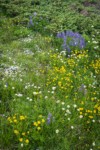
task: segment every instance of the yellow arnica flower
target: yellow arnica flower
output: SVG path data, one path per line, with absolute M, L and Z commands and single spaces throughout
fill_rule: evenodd
M 98 109 L 99 112 L 100 110 L 100 106 L 96 109 Z
M 40 125 L 42 123 L 39 121 L 37 121 L 37 124 Z
M 13 122 L 16 123 L 17 123 L 17 120 L 15 118 Z
M 42 115 L 39 115 L 39 118 L 42 118 Z
M 95 113 L 96 113 L 96 110 L 92 111 Z
M 80 116 L 82 113 L 83 112 L 80 112 Z
M 38 126 L 37 122 L 34 122 L 33 124 L 34 126 Z
M 19 141 L 22 142 L 23 140 L 23 138 L 20 138 Z
M 26 138 L 25 143 L 28 144 L 29 142 L 28 138 L 27 140 Z
M 42 119 L 42 123 L 46 122 L 44 121 L 46 120 Z
M 25 120 L 25 116 L 20 116 L 20 120 Z
M 84 110 L 82 109 L 84 108 L 79 108 L 80 111 Z
M 12 119 L 9 117 L 6 119 L 11 123 L 12 123 Z
M 16 119 L 16 116 L 13 116 L 13 119 Z
M 14 132 L 17 136 L 19 133 L 19 131 L 18 130 L 14 130 Z
M 41 127 L 37 127 L 37 130 L 41 130 Z
M 22 134 L 24 137 L 26 133 L 24 132 Z
M 8 121 L 12 119 L 10 118 L 9 116 L 7 119 Z
M 90 119 L 94 118 L 92 117 L 94 116 L 89 116 Z
M 91 113 L 93 112 L 90 110 L 86 110 L 86 112 Z

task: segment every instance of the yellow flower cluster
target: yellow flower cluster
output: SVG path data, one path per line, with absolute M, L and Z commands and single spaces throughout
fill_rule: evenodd
M 80 107 L 78 110 L 80 115 L 83 115 L 85 117 L 86 116 L 91 119 L 93 119 L 95 116 L 100 114 L 100 107 L 97 103 L 97 105 L 95 105 L 93 110 L 82 108 L 84 107 Z
M 45 124 L 45 120 L 43 118 L 41 121 L 39 120 L 33 123 L 33 124 L 39 132 L 40 129 L 41 131 L 41 126 L 42 126 L 44 122 Z
M 19 131 L 18 130 L 14 130 L 14 134 L 18 135 L 19 133 Z
M 29 144 L 29 139 L 25 139 L 25 141 L 23 138 L 19 138 L 20 143 L 21 142 L 26 142 L 24 143 Z
M 50 41 L 51 43 L 51 38 L 49 37 L 45 37 L 45 41 L 49 43 Z
M 92 61 L 91 65 L 89 66 L 91 66 L 95 69 L 95 73 L 98 74 L 100 74 L 100 59 L 95 60 L 97 61 Z
M 16 129 L 15 128 L 14 133 L 17 137 L 22 136 L 23 136 L 23 137 L 20 137 L 19 140 L 21 142 L 23 142 L 27 144 L 29 143 L 29 140 L 26 138 L 24 138 L 25 135 L 26 137 L 26 134 L 29 134 L 29 130 L 27 133 L 23 132 L 20 134 L 20 132 Z
M 26 118 L 26 116 L 20 116 L 19 120 L 20 119 L 21 120 L 25 120 Z
M 7 120 L 11 123 L 18 123 L 18 121 L 22 121 L 26 119 L 26 116 L 22 115 L 19 116 L 19 117 L 15 115 L 11 117 L 8 117 Z
M 74 67 L 77 66 L 77 65 L 74 60 L 75 59 L 68 59 L 68 61 L 67 62 L 70 67 Z
M 59 67 L 61 68 L 55 67 L 54 66 L 55 72 L 62 73 L 62 74 L 66 72 L 66 70 L 64 66 Z
M 100 116 L 100 105 L 98 104 L 97 103 L 94 107 L 94 110 L 96 113 L 97 111 Z

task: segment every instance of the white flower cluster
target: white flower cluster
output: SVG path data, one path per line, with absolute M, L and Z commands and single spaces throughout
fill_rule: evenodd
M 4 70 L 5 74 L 6 75 L 12 76 L 10 75 L 15 74 L 19 71 L 19 67 L 17 66 L 11 66 L 9 67 Z
M 30 50 L 26 49 L 28 50 L 24 50 L 24 53 L 27 55 L 34 55 L 34 53 Z

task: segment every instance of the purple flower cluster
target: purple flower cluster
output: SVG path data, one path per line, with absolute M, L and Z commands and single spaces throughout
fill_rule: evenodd
M 34 26 L 33 19 L 32 21 L 32 16 L 28 17 L 31 18 L 29 20 L 28 27 L 30 27 Z
M 50 124 L 52 119 L 52 115 L 53 114 L 49 113 L 47 119 L 47 124 Z
M 33 15 L 33 17 L 31 16 L 29 16 L 29 20 L 28 27 L 33 27 L 34 25 L 33 20 L 34 19 L 32 18 L 37 16 L 37 12 L 34 12 Z
M 65 32 L 61 32 L 57 34 L 57 38 L 62 38 L 63 40 L 63 46 L 62 44 L 63 49 L 68 51 L 69 54 L 71 51 L 70 46 L 76 47 L 74 46 L 76 46 L 80 48 L 81 49 L 83 49 L 85 46 L 85 41 L 83 37 L 81 36 L 82 35 L 76 32 L 70 31 L 63 31 Z

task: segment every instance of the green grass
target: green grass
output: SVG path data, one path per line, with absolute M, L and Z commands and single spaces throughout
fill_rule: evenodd
M 6 7 L 7 7 L 5 15 L 2 11 L 1 22 L 2 27 L 0 30 L 1 35 L 0 42 L 0 79 L 1 77 L 0 86 L 0 99 L 1 107 L 0 105 L 1 132 L 0 150 L 73 150 L 100 150 L 100 134 L 99 136 L 100 128 L 100 107 L 99 90 L 100 70 L 99 47 L 99 23 L 98 21 L 99 15 L 94 13 L 99 11 L 95 6 L 94 12 L 90 13 L 90 16 L 85 17 L 79 14 L 79 9 L 85 9 L 81 1 L 72 3 L 72 1 L 67 2 L 58 0 L 57 2 L 48 1 L 48 3 L 42 0 L 40 5 L 30 6 L 30 3 L 27 3 L 27 7 L 23 2 L 20 13 L 16 16 L 12 16 L 9 11 L 10 0 Z M 86 49 L 80 51 L 80 50 L 74 48 L 69 58 L 62 50 L 62 41 L 56 38 L 56 33 L 59 31 L 63 31 L 64 29 L 68 30 L 70 29 L 76 32 L 82 33 L 87 43 Z M 39 22 L 38 25 L 31 28 L 27 28 L 28 18 L 35 10 L 38 15 L 33 21 Z M 39 21 L 39 17 L 43 16 L 44 20 L 48 16 L 50 22 Z M 30 8 L 29 11 L 23 10 L 25 7 Z M 12 4 L 17 8 L 20 4 Z M 3 6 L 4 0 L 2 3 L 3 10 L 5 6 Z M 93 15 L 97 16 L 92 20 Z M 82 26 L 78 25 L 81 21 Z M 87 9 L 91 10 L 89 5 Z M 43 29 L 45 24 L 46 30 Z M 75 10 L 71 10 L 73 6 Z M 68 8 L 69 12 L 65 9 Z M 25 20 L 25 24 L 22 24 Z

